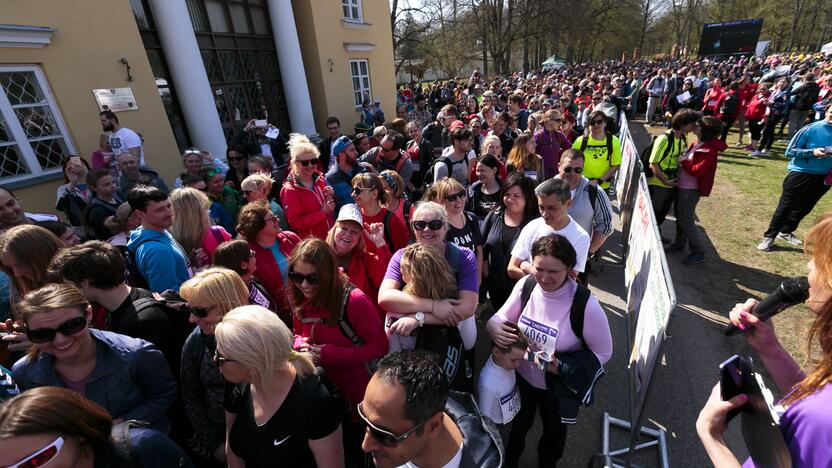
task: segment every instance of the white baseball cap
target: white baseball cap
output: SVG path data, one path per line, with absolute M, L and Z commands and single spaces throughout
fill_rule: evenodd
M 354 204 L 345 204 L 340 208 L 338 216 L 336 222 L 345 221 L 352 221 L 357 222 L 361 226 L 363 226 L 363 219 L 359 208 Z

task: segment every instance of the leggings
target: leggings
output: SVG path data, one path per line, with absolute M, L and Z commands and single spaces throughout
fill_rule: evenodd
M 761 133 L 764 125 L 761 121 L 753 120 L 748 120 L 747 122 L 749 129 L 752 141 L 759 141 L 761 137 Z
M 786 120 L 781 116 L 769 115 L 764 124 L 762 131 L 762 135 L 759 143 L 758 150 L 768 150 L 771 148 L 774 141 L 774 136 L 777 125 Z
M 735 118 L 731 117 L 723 117 L 719 119 L 723 122 L 724 126 L 722 132 L 721 139 L 724 143 L 726 141 L 729 131 L 735 120 Z
M 539 389 L 531 385 L 518 372 L 517 381 L 521 398 L 521 409 L 512 421 L 512 426 L 506 451 L 506 466 L 517 466 L 525 446 L 525 439 L 535 419 L 539 406 L 543 427 L 543 432 L 537 446 L 538 463 L 539 467 L 550 466 L 556 466 L 557 462 L 563 455 L 567 433 L 567 425 L 561 422 L 557 400 L 544 389 Z

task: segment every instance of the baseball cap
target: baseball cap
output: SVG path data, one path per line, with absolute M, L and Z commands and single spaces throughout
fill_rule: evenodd
M 349 145 L 353 144 L 352 140 L 346 135 L 342 135 L 332 143 L 332 155 L 336 156 L 342 153 Z
M 464 128 L 464 122 L 463 122 L 460 120 L 455 120 L 450 126 L 450 130 L 452 131 L 460 128 Z
M 363 226 L 363 219 L 359 208 L 353 203 L 343 205 L 339 211 L 338 216 L 335 222 L 344 221 L 352 221 L 356 222 L 361 226 Z

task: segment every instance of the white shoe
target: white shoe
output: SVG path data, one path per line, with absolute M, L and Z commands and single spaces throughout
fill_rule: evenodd
M 751 157 L 759 157 L 763 155 L 764 153 L 758 150 L 754 150 L 756 151 L 752 151 L 749 155 Z
M 757 249 L 763 251 L 767 252 L 771 250 L 774 244 L 774 239 L 770 238 L 764 237 L 762 241 L 757 245 Z
M 800 246 L 804 243 L 800 239 L 793 235 L 793 233 L 778 233 L 777 238 L 795 246 Z

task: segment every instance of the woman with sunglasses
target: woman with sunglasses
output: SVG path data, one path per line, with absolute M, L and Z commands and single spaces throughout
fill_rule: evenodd
M 26 356 L 14 364 L 12 371 L 22 392 L 35 387 L 50 386 L 68 388 L 103 406 L 116 421 L 137 420 L 146 421 L 155 429 L 166 431 L 169 427 L 167 414 L 176 398 L 176 384 L 163 354 L 149 342 L 119 334 L 88 328 L 91 318 L 91 307 L 77 288 L 63 284 L 49 284 L 27 294 L 19 304 L 19 308 L 28 339 L 33 345 Z
M 569 140 L 561 131 L 564 119 L 561 113 L 555 110 L 549 110 L 544 115 L 542 123 L 542 128 L 533 134 L 537 153 L 542 157 L 545 178 L 550 178 L 557 174 L 557 169 L 562 152 L 571 147 Z
M 506 168 L 508 175 L 516 171 L 524 173 L 526 177 L 533 179 L 540 183 L 546 180 L 542 158 L 536 153 L 537 147 L 534 138 L 530 135 L 525 133 L 518 136 L 514 141 L 514 145 L 508 155 L 506 162 Z
M 190 312 L 189 321 L 197 326 L 187 338 L 183 347 L 180 372 L 181 395 L 186 416 L 194 432 L 192 452 L 204 455 L 206 466 L 225 462 L 225 417 L 223 408 L 225 391 L 225 384 L 214 357 L 216 351 L 215 328 L 226 313 L 235 308 L 248 304 L 249 291 L 238 274 L 224 268 L 211 268 L 198 273 L 180 286 L 180 296 L 187 301 Z
M 123 466 L 161 467 L 165 466 L 188 467 L 194 466 L 183 451 L 162 432 L 129 423 L 122 423 L 115 428 L 113 419 L 104 408 L 74 391 L 56 387 L 49 386 L 32 389 L 5 402 L 0 408 L 0 466 L 12 468 L 66 467 L 85 468 L 115 468 Z M 117 442 L 113 437 L 113 431 L 125 439 Z M 126 442 L 129 446 L 128 450 L 118 448 Z
M 482 274 L 482 240 L 479 220 L 475 214 L 465 210 L 466 202 L 466 189 L 454 179 L 447 178 L 441 180 L 433 185 L 426 195 L 426 200 L 438 203 L 443 206 L 448 220 L 447 231 L 445 240 L 470 250 L 476 254 L 478 278 L 481 282 Z
M 410 240 L 410 232 L 402 219 L 386 208 L 381 206 L 388 203 L 388 196 L 382 184 L 380 175 L 369 173 L 362 173 L 353 177 L 352 182 L 353 189 L 352 196 L 360 210 L 365 225 L 371 225 L 382 222 L 384 235 L 385 247 L 391 254 L 397 250 L 406 246 Z M 365 236 L 365 242 L 370 242 L 370 250 L 376 250 L 376 244 L 370 239 Z
M 209 151 L 200 150 L 196 148 L 189 148 L 184 151 L 181 157 L 184 169 L 184 172 L 174 180 L 174 188 L 178 188 L 183 186 L 183 178 L 187 175 L 201 177 L 202 168 L 215 168 L 222 173 L 226 173 L 229 168 L 227 164 L 219 159 L 214 157 Z
M 246 306 L 230 311 L 216 329 L 217 346 L 214 358 L 225 380 L 236 385 L 225 406 L 227 425 L 227 455 L 229 467 L 261 468 L 278 466 L 297 467 L 344 467 L 344 450 L 339 408 L 316 372 L 309 353 L 298 353 L 292 349 L 292 333 L 276 316 L 259 306 Z
M 499 199 L 500 195 L 502 180 L 498 175 L 500 164 L 499 160 L 491 155 L 487 154 L 482 156 L 478 159 L 475 171 L 477 180 L 468 187 L 468 199 L 465 209 L 475 214 L 481 223 L 487 214 L 495 207 Z
M 484 263 L 483 267 L 484 273 L 483 278 L 491 302 L 496 307 L 504 303 L 517 281 L 504 274 L 489 274 L 489 272 L 501 272 L 506 271 L 511 256 L 511 252 L 520 233 L 526 224 L 539 216 L 537 200 L 534 192 L 535 182 L 516 171 L 507 178 L 501 191 L 498 205 L 486 217 L 483 225 L 482 234 L 484 239 L 483 250 Z
M 607 117 L 603 111 L 595 110 L 590 113 L 588 120 L 588 126 L 583 135 L 577 138 L 571 148 L 582 151 L 585 156 L 584 176 L 592 182 L 605 189 L 609 188 L 611 181 L 621 164 L 621 144 L 619 138 L 606 131 Z
M 365 293 L 350 283 L 348 277 L 339 270 L 335 253 L 325 242 L 318 239 L 310 238 L 303 241 L 296 247 L 289 260 L 291 291 L 290 295 L 294 311 L 294 349 L 303 352 L 309 352 L 315 363 L 323 368 L 334 384 L 344 393 L 351 412 L 362 398 L 371 374 L 368 370 L 371 362 L 383 356 L 388 351 L 388 342 L 378 311 Z M 344 322 L 352 330 L 352 336 L 347 336 L 344 331 Z
M 230 186 L 240 192 L 242 182 L 249 174 L 248 164 L 247 164 L 249 156 L 244 147 L 237 145 L 229 145 L 226 151 L 226 158 L 229 166 L 225 176 L 225 184 Z
M 278 218 L 278 222 L 282 230 L 287 231 L 291 229 L 286 221 L 286 217 L 282 207 L 275 199 L 270 196 L 274 182 L 273 178 L 267 173 L 253 173 L 245 178 L 241 184 L 241 192 L 247 203 L 252 203 L 259 200 L 266 200 L 273 214 Z
M 205 194 L 197 189 L 185 187 L 174 190 L 170 195 L 170 199 L 173 216 L 173 223 L 169 229 L 171 234 L 184 250 L 189 257 L 190 265 L 197 270 L 210 266 L 213 253 L 219 244 L 231 240 L 232 236 L 221 226 L 212 225 L 208 212 L 211 202 Z
M 289 269 L 288 260 L 294 247 L 301 241 L 298 235 L 290 231 L 282 231 L 278 221 L 265 200 L 259 200 L 244 206 L 240 214 L 237 227 L 238 232 L 248 243 L 255 256 L 257 275 L 261 282 L 275 301 L 279 316 L 283 319 L 287 326 L 291 326 L 292 320 L 291 309 L 286 291 Z
M 289 146 L 291 161 L 291 170 L 281 190 L 280 198 L 289 224 L 302 239 L 311 236 L 323 239 L 334 223 L 335 199 L 332 187 L 328 186 L 325 177 L 319 170 L 319 150 L 306 136 L 299 134 L 291 134 L 289 142 Z

